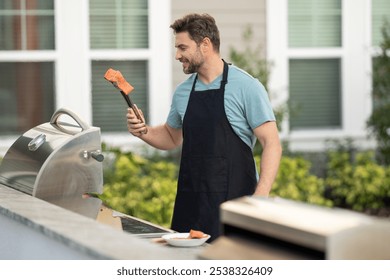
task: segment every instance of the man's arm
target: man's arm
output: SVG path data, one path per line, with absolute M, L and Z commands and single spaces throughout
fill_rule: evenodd
M 179 146 L 182 142 L 182 129 L 175 129 L 171 127 L 166 123 L 162 125 L 151 127 L 146 125 L 142 111 L 138 109 L 142 115 L 143 121 L 138 120 L 132 109 L 128 108 L 127 116 L 127 121 L 128 131 L 133 135 L 138 137 L 150 145 L 158 149 L 164 150 L 168 150 L 173 149 Z
M 260 177 L 254 195 L 257 195 L 267 197 L 270 191 L 277 174 L 282 153 L 282 149 L 279 138 L 276 122 L 272 121 L 271 122 L 267 122 L 257 127 L 253 130 L 255 135 L 259 141 L 263 148 L 260 165 Z

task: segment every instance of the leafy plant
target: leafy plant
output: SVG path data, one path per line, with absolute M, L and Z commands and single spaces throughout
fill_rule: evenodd
M 327 206 L 329 207 L 333 205 L 332 201 L 325 198 L 325 188 L 323 179 L 322 179 L 310 174 L 310 162 L 300 157 L 288 157 L 284 156 L 281 160 L 278 174 L 272 188 L 270 195 L 292 200 L 306 202 L 312 204 Z M 257 161 L 261 161 L 258 157 Z
M 284 156 L 281 160 L 279 171 L 271 192 L 271 196 L 277 196 L 282 198 L 330 207 L 340 207 L 373 214 L 377 214 L 381 209 L 390 209 L 390 167 L 382 166 L 376 163 L 372 152 L 358 152 L 354 149 L 352 144 L 347 146 L 339 144 L 339 148 L 328 151 L 328 161 L 326 178 L 320 178 L 310 173 L 311 162 L 299 156 Z M 152 155 L 142 156 L 127 152 L 123 152 L 119 149 L 110 149 L 104 148 L 106 156 L 104 170 L 104 193 L 99 196 L 107 206 L 120 212 L 164 226 L 169 228 L 176 194 L 178 170 L 177 157 Z M 260 166 L 260 156 L 255 156 L 256 164 Z
M 270 63 L 261 57 L 261 53 L 262 49 L 261 44 L 253 48 L 253 29 L 249 24 L 245 29 L 242 35 L 245 46 L 244 51 L 239 51 L 232 47 L 230 47 L 230 59 L 236 66 L 241 68 L 247 72 L 254 77 L 259 79 L 268 91 L 268 81 L 271 67 Z
M 390 23 L 386 20 L 382 28 L 383 40 L 380 45 L 381 50 L 381 54 L 373 60 L 373 98 L 374 106 L 372 114 L 368 120 L 367 123 L 368 128 L 371 129 L 378 143 L 379 160 L 385 164 L 390 165 L 390 59 L 389 55 L 390 49 Z
M 386 167 L 376 164 L 374 157 L 373 152 L 360 152 L 355 154 L 354 159 L 351 153 L 345 152 L 334 151 L 329 153 L 329 158 L 326 184 L 329 189 L 329 196 L 334 202 L 334 206 L 351 209 L 362 212 L 364 211 L 377 210 L 381 208 L 390 206 L 388 201 L 390 197 L 390 167 Z
M 162 226 L 169 227 L 171 220 L 176 192 L 176 186 L 178 170 L 177 165 L 167 160 L 151 160 L 132 153 L 123 153 L 118 150 L 111 150 L 107 154 L 112 157 L 112 164 L 104 169 L 104 192 L 100 197 L 107 206 L 120 212 L 149 221 Z

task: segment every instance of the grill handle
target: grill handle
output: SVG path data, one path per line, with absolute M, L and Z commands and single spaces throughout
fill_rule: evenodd
M 73 112 L 65 108 L 60 108 L 53 114 L 49 123 L 59 130 L 65 133 L 73 135 L 77 134 L 79 132 L 76 132 L 66 129 L 60 125 L 59 124 L 58 120 L 61 115 L 65 114 L 73 118 L 80 127 L 82 131 L 86 130 L 90 128 L 90 126 L 82 120 Z

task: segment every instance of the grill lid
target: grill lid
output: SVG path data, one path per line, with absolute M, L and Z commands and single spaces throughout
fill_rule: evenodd
M 84 195 L 88 193 L 102 193 L 103 187 L 103 173 L 102 162 L 104 158 L 101 152 L 101 145 L 100 128 L 89 126 L 70 110 L 62 108 L 56 111 L 49 122 L 36 126 L 19 137 L 9 149 L 3 159 L 0 166 L 0 183 L 20 191 L 92 218 L 96 218 L 101 205 L 100 199 Z M 58 121 L 63 118 L 69 117 L 77 123 L 77 125 Z

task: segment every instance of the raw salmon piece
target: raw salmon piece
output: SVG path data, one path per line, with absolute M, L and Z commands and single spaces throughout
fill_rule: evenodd
M 204 234 L 202 231 L 192 230 L 191 228 L 190 233 L 190 238 L 194 238 L 195 240 L 195 238 L 200 239 L 198 238 L 203 238 L 208 235 Z
M 110 82 L 116 87 L 126 94 L 127 96 L 134 88 L 132 85 L 127 82 L 123 76 L 120 71 L 109 68 L 106 72 L 104 76 L 104 78 Z

